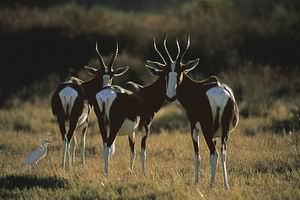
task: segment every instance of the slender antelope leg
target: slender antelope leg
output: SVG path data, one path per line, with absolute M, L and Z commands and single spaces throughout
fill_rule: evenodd
M 226 148 L 226 143 L 223 143 L 221 149 L 221 155 L 222 167 L 224 182 L 224 186 L 227 190 L 229 187 L 227 172 L 226 157 L 227 157 Z
M 70 145 L 71 162 L 72 166 L 75 162 L 76 150 L 77 143 L 77 139 L 75 135 L 74 135 L 71 140 Z
M 115 148 L 115 140 L 118 132 L 121 126 L 124 121 L 124 119 L 119 121 L 118 120 L 115 124 L 114 121 L 111 121 L 111 125 L 108 130 L 109 130 L 108 135 L 107 142 L 105 146 L 104 157 L 104 172 L 105 176 L 108 176 L 109 170 L 109 157 L 114 154 Z
M 195 154 L 194 158 L 195 172 L 195 184 L 198 184 L 199 182 L 200 163 L 199 149 L 199 140 L 200 132 L 201 128 L 199 122 L 198 122 L 195 124 L 191 125 L 191 134 L 193 142 L 194 150 L 194 154 Z
M 63 139 L 62 152 L 62 169 L 65 170 L 67 153 L 68 149 L 67 151 L 68 147 L 68 144 L 66 136 L 64 140 Z
M 62 144 L 62 160 L 61 165 L 63 170 L 65 170 L 65 161 L 66 157 L 67 143 L 66 134 L 65 121 L 62 116 L 58 115 L 57 114 L 57 119 L 59 126 L 59 128 L 60 130 L 63 143 Z
M 85 145 L 86 145 L 85 143 L 86 135 L 88 127 L 89 119 L 87 118 L 85 123 L 85 127 L 82 129 L 81 134 L 80 152 L 82 166 L 83 165 L 85 164 Z
M 103 142 L 103 171 L 105 176 L 109 175 L 108 174 L 108 170 L 105 169 L 108 169 L 108 165 L 106 168 L 106 159 L 107 159 L 109 158 L 106 158 L 107 141 L 107 127 L 108 127 L 106 123 L 107 123 L 106 120 L 104 120 L 102 115 L 99 116 L 97 115 L 98 120 L 98 124 L 100 132 L 101 137 Z M 97 111 L 96 114 L 98 113 Z M 97 107 L 96 108 L 97 110 Z
M 210 154 L 210 159 L 211 173 L 211 177 L 210 184 L 212 188 L 215 184 L 215 180 L 216 172 L 218 157 L 218 153 L 215 148 L 215 152 Z M 215 147 L 216 143 L 216 142 L 214 141 L 213 143 Z
M 109 159 L 109 150 L 107 146 L 107 143 L 104 143 L 103 159 L 104 161 L 104 175 L 107 176 L 108 176 Z
M 142 132 L 141 149 L 141 167 L 142 173 L 145 177 L 146 173 L 146 141 L 148 136 L 149 128 L 148 126 L 143 126 L 142 128 Z
M 131 172 L 132 173 L 133 173 L 134 161 L 136 156 L 135 147 L 135 132 L 132 132 L 134 133 L 129 134 L 128 138 L 130 147 L 130 168 L 129 168 Z
M 226 161 L 227 153 L 226 154 L 227 147 L 226 143 L 229 135 L 229 129 L 234 117 L 234 113 L 231 111 L 234 110 L 234 102 L 232 101 L 228 101 L 228 102 L 224 109 L 223 115 L 221 121 L 222 129 L 221 148 L 221 157 L 222 167 L 224 182 L 224 186 L 227 190 L 229 187 L 227 171 L 227 165 Z
M 69 167 L 72 167 L 72 163 L 71 158 L 72 160 L 71 155 L 71 150 L 70 152 L 71 145 L 71 141 L 70 143 L 67 139 L 67 147 L 66 156 L 67 154 L 66 159 Z
M 74 149 L 71 149 L 72 143 L 71 145 L 73 139 L 73 135 L 75 131 L 77 122 L 75 118 L 74 121 L 76 121 L 75 126 L 74 124 L 70 122 L 70 127 L 68 131 L 68 133 L 66 137 L 67 143 L 67 154 L 66 159 L 70 167 L 72 166 L 72 157 L 70 156 L 73 156 L 75 152 L 75 140 L 74 143 Z M 73 150 L 72 154 L 71 155 L 71 150 Z
M 217 165 L 218 156 L 218 152 L 216 151 L 215 142 L 213 140 L 213 136 L 211 131 L 212 129 L 209 125 L 204 127 L 206 128 L 204 130 L 203 128 L 203 133 L 205 140 L 210 152 L 210 160 L 211 174 L 211 178 L 210 183 L 211 187 L 213 187 L 215 182 L 216 169 Z
M 69 165 L 72 166 L 71 160 L 72 158 L 70 157 L 74 155 L 75 149 L 76 148 L 74 144 L 74 149 L 72 153 L 72 155 L 71 154 L 70 149 L 71 151 L 71 145 L 75 130 L 76 130 L 78 121 L 82 112 L 83 106 L 82 100 L 80 98 L 76 98 L 74 105 L 71 112 L 70 121 L 70 125 L 67 133 L 68 149 L 68 153 L 67 153 L 69 161 Z
M 109 153 L 110 149 L 108 147 L 108 141 L 110 130 L 108 124 L 106 127 L 106 142 L 104 144 L 103 161 L 104 159 L 104 175 L 107 176 L 108 176 L 109 160 Z

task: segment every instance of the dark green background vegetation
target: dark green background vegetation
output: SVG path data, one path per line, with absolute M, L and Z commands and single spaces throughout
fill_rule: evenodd
M 175 39 L 178 38 L 183 46 L 187 32 L 191 34 L 191 48 L 185 59 L 201 58 L 199 66 L 191 75 L 198 80 L 214 74 L 232 87 L 240 104 L 242 116 L 266 116 L 274 106 L 283 104 L 288 113 L 295 113 L 289 116 L 295 118 L 299 110 L 300 83 L 299 78 L 300 26 L 300 2 L 296 0 L 191 0 L 187 1 L 171 0 L 161 1 L 157 0 L 141 1 L 135 0 L 123 1 L 119 0 L 107 1 L 102 0 L 60 1 L 56 0 L 48 1 L 27 0 L 29 1 L 0 1 L 0 53 L 1 63 L 0 84 L 1 106 L 14 106 L 21 100 L 44 99 L 48 104 L 49 97 L 57 84 L 72 75 L 85 79 L 90 78 L 81 70 L 84 65 L 98 66 L 95 54 L 95 40 L 99 41 L 101 51 L 108 59 L 115 46 L 115 41 L 119 42 L 120 53 L 115 66 L 130 65 L 130 72 L 124 77 L 115 79 L 115 83 L 131 80 L 145 84 L 151 82 L 155 77 L 149 75 L 144 68 L 146 59 L 159 60 L 152 46 L 152 38 L 156 36 L 161 49 L 163 33 L 168 32 L 168 45 L 174 55 L 176 50 Z

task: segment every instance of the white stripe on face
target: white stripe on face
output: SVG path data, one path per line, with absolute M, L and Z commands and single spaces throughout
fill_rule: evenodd
M 168 77 L 167 86 L 167 93 L 166 95 L 170 98 L 172 98 L 176 96 L 177 80 L 177 72 L 175 72 L 175 63 L 171 63 L 171 72 L 169 73 L 167 79 Z
M 103 75 L 103 87 L 105 87 L 111 85 L 111 79 L 109 75 Z

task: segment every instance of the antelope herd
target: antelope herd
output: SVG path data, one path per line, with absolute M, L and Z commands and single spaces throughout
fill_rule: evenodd
M 195 174 L 195 183 L 199 184 L 200 161 L 199 150 L 199 138 L 202 132 L 210 152 L 211 179 L 210 184 L 214 186 L 218 154 L 216 147 L 216 139 L 221 138 L 221 158 L 225 189 L 229 187 L 227 174 L 226 157 L 226 143 L 230 133 L 237 126 L 239 118 L 238 107 L 232 90 L 225 84 L 221 82 L 214 76 L 199 82 L 193 80 L 188 76 L 188 72 L 194 69 L 199 64 L 199 59 L 184 62 L 184 57 L 190 46 L 190 36 L 186 40 L 186 47 L 182 50 L 177 39 L 177 54 L 174 60 L 167 49 L 167 40 L 166 34 L 163 41 L 164 51 L 159 51 L 154 37 L 153 42 L 154 49 L 162 61 L 146 61 L 146 68 L 158 78 L 152 83 L 146 86 L 142 86 L 132 82 L 128 82 L 121 85 L 112 85 L 113 76 L 119 76 L 125 73 L 129 67 L 113 69 L 113 65 L 118 55 L 118 42 L 114 53 L 107 67 L 100 53 L 96 41 L 96 51 L 100 65 L 98 69 L 85 66 L 86 70 L 95 77 L 86 82 L 72 76 L 69 81 L 60 84 L 52 96 L 51 104 L 53 113 L 57 119 L 62 139 L 62 168 L 65 169 L 66 163 L 71 166 L 74 161 L 75 156 L 76 138 L 74 133 L 77 128 L 81 130 L 80 156 L 83 165 L 85 161 L 85 139 L 89 121 L 89 115 L 93 109 L 97 117 L 99 128 L 103 143 L 104 176 L 109 176 L 109 159 L 115 150 L 115 141 L 117 136 L 127 135 L 130 149 L 130 170 L 133 171 L 136 153 L 135 148 L 135 133 L 140 129 L 142 133 L 141 142 L 141 166 L 142 174 L 146 176 L 146 143 L 152 121 L 155 115 L 162 106 L 165 100 L 171 102 L 178 100 L 186 112 L 190 123 L 192 140 L 194 148 Z M 66 122 L 69 122 L 69 127 L 66 132 Z

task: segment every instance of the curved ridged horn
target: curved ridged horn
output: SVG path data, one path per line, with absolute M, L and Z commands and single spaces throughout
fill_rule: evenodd
M 98 57 L 100 65 L 100 67 L 105 67 L 106 68 L 104 61 L 98 49 L 98 44 L 97 43 L 99 42 L 96 41 L 96 50 Z
M 164 58 L 157 48 L 156 43 L 155 37 L 153 37 L 153 43 L 155 50 L 159 55 L 163 61 L 165 65 L 167 64 Z
M 108 66 L 109 71 L 111 71 L 115 60 L 118 54 L 118 42 L 116 42 L 116 47 L 115 52 L 112 57 Z
M 182 53 L 180 61 L 181 63 L 183 60 L 183 58 L 185 54 L 189 48 L 190 44 L 190 36 L 188 33 L 187 38 L 187 43 L 185 51 Z
M 167 38 L 167 34 L 165 32 L 164 39 L 164 47 L 167 54 L 171 62 L 173 62 L 173 61 L 167 48 L 166 43 Z
M 175 61 L 176 60 L 179 58 L 180 54 L 180 47 L 178 39 L 176 39 L 176 43 L 178 51 L 176 57 Z

